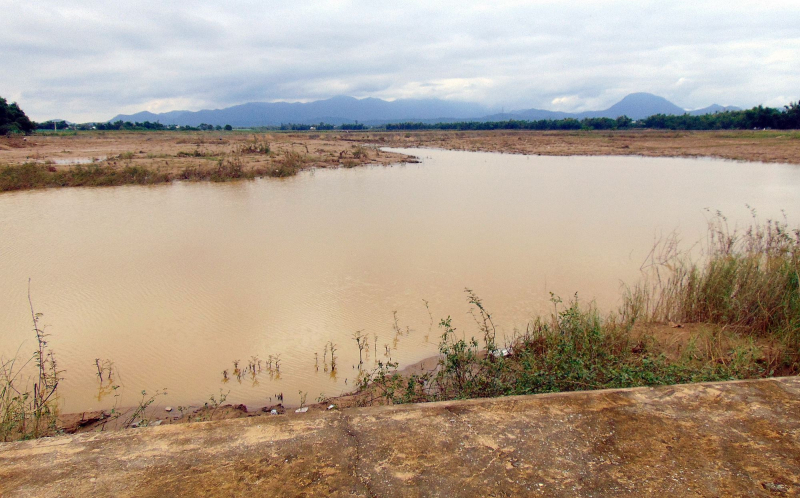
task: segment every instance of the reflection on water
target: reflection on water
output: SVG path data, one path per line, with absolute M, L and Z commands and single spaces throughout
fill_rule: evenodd
M 285 392 L 287 403 L 298 404 L 300 391 L 311 400 L 351 389 L 360 370 L 373 368 L 377 361 L 409 364 L 436 353 L 440 319 L 451 316 L 459 334 L 478 333 L 463 289 L 472 288 L 493 316 L 499 334 L 509 336 L 533 315 L 550 310 L 549 292 L 595 300 L 602 309 L 611 309 L 618 301 L 621 283 L 634 281 L 655 237 L 677 229 L 690 244 L 704 236 L 706 208 L 723 210 L 732 221 L 748 219 L 747 202 L 764 218 L 778 216 L 782 207 L 797 224 L 800 171 L 797 167 L 702 160 L 604 157 L 541 157 L 421 150 L 422 164 L 306 172 L 294 178 L 220 184 L 203 183 L 6 193 L 0 198 L 0 351 L 6 358 L 18 350 L 34 351 L 26 292 L 30 276 L 35 310 L 43 313 L 51 344 L 66 375 L 62 391 L 67 411 L 136 404 L 142 392 L 169 387 L 168 405 L 200 403 L 221 389 L 230 390 L 228 401 L 262 407 Z M 113 361 L 113 383 L 99 379 L 96 359 Z

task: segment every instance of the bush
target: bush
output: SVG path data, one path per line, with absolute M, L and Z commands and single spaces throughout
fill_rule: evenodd
M 35 130 L 35 125 L 18 106 L 16 103 L 8 104 L 5 98 L 0 97 L 0 135 L 7 135 L 17 133 L 29 134 Z

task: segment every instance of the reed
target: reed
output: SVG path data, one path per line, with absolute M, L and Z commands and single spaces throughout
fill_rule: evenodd
M 702 255 L 698 260 L 679 248 L 673 237 L 657 245 L 651 255 L 646 279 L 627 291 L 622 313 L 628 319 L 660 322 L 705 323 L 734 328 L 741 333 L 758 338 L 766 338 L 784 343 L 787 347 L 800 345 L 800 229 L 790 229 L 786 220 L 759 222 L 753 211 L 753 222 L 746 228 L 730 228 L 726 218 L 718 212 L 709 221 L 708 238 Z
M 754 212 L 751 225 L 742 229 L 730 228 L 725 217 L 718 213 L 709 222 L 708 237 L 700 257 L 681 249 L 675 236 L 664 240 L 653 248 L 643 281 L 625 291 L 620 311 L 603 316 L 592 303 L 581 303 L 577 295 L 565 302 L 552 295 L 553 313 L 534 319 L 507 344 L 497 345 L 494 321 L 476 293 L 466 288 L 467 300 L 483 339 L 460 337 L 450 316 L 440 321 L 439 364 L 434 371 L 408 377 L 398 373 L 394 362 L 383 363 L 361 376 L 359 404 L 398 403 L 607 388 L 619 388 L 800 374 L 800 230 L 790 229 L 786 220 L 759 222 Z

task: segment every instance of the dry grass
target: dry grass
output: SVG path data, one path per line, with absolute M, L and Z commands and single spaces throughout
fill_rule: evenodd
M 352 143 L 338 134 L 292 134 L 279 133 L 269 134 L 198 132 L 189 133 L 169 132 L 81 132 L 73 135 L 39 135 L 28 137 L 25 141 L 0 138 L 0 191 L 53 187 L 165 183 L 173 180 L 222 181 L 268 176 L 287 177 L 307 168 L 325 168 L 368 164 L 389 164 L 403 161 L 407 156 L 374 150 L 361 145 L 351 148 Z M 66 164 L 71 161 L 90 162 L 82 165 Z

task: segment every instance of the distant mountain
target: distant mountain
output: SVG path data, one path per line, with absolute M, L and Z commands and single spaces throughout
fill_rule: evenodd
M 694 110 L 687 112 L 691 115 L 698 116 L 698 115 L 713 114 L 720 112 L 733 111 L 739 111 L 743 109 L 735 106 L 722 106 L 715 104 L 701 109 Z
M 635 120 L 642 119 L 655 114 L 684 114 L 686 111 L 672 103 L 662 97 L 647 93 L 634 93 L 626 96 L 622 100 L 605 110 L 574 113 L 556 112 L 534 109 L 515 111 L 511 114 L 516 119 L 526 119 L 530 120 L 576 118 L 574 119 L 594 118 L 598 117 L 615 119 L 621 116 L 626 116 Z
M 534 109 L 528 109 L 526 110 L 513 111 L 510 113 L 499 114 L 488 116 L 486 116 L 487 120 L 493 121 L 514 119 L 519 120 L 527 120 L 531 121 L 551 119 L 553 120 L 560 119 L 564 119 L 570 117 L 575 117 L 576 115 L 572 113 Z
M 166 125 L 187 125 L 196 126 L 202 123 L 217 125 L 229 124 L 239 127 L 277 125 L 285 123 L 314 124 L 322 122 L 339 125 L 343 123 L 364 122 L 378 122 L 416 120 L 476 119 L 487 114 L 488 108 L 477 104 L 448 101 L 437 99 L 403 99 L 388 101 L 373 98 L 359 99 L 343 96 L 339 96 L 329 99 L 305 103 L 248 103 L 223 109 L 193 111 L 174 111 L 158 114 L 143 112 L 131 115 L 117 115 L 109 121 L 158 121 Z
M 597 117 L 617 118 L 624 115 L 636 120 L 655 114 L 680 115 L 686 113 L 697 115 L 740 109 L 733 107 L 723 107 L 716 104 L 702 109 L 687 111 L 663 98 L 649 93 L 632 93 L 606 110 L 573 113 L 535 109 L 524 109 L 507 113 L 491 114 L 487 107 L 474 103 L 449 101 L 438 99 L 399 99 L 391 102 L 373 98 L 359 99 L 343 96 L 306 103 L 247 103 L 223 109 L 194 111 L 173 111 L 157 114 L 146 111 L 130 115 L 117 115 L 109 121 L 158 122 L 167 125 L 185 125 L 196 126 L 202 123 L 217 125 L 230 124 L 235 127 L 274 126 L 287 123 L 300 124 L 314 124 L 322 122 L 337 125 L 356 121 L 369 125 L 377 125 L 395 122 L 411 121 L 428 123 L 462 121 L 490 121 L 560 119 L 571 118 L 579 119 Z

